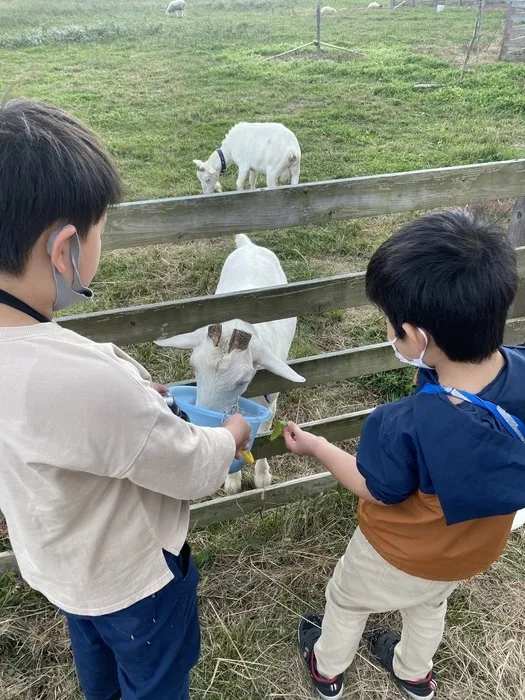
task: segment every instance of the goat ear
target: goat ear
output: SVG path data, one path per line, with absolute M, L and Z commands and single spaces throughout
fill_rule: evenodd
M 204 163 L 201 160 L 195 159 L 194 158 L 193 162 L 197 167 L 198 170 L 202 172 L 205 171 L 205 167 Z
M 295 383 L 303 383 L 306 381 L 304 377 L 295 372 L 287 363 L 279 358 L 270 350 L 266 348 L 259 348 L 255 359 L 259 367 L 263 368 L 273 373 Z
M 246 350 L 249 344 L 252 337 L 252 334 L 238 329 L 234 329 L 230 338 L 230 340 L 228 352 L 232 352 L 234 350 Z
M 205 335 L 204 329 L 199 329 L 191 333 L 177 335 L 169 338 L 155 341 L 156 345 L 164 347 L 173 347 L 181 349 L 191 350 L 198 346 L 204 339 Z
M 208 337 L 212 340 L 214 347 L 218 347 L 221 339 L 222 331 L 222 324 L 217 324 L 213 325 L 209 325 L 207 333 Z

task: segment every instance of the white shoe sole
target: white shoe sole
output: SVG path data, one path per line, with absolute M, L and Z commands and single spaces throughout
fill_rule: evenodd
M 344 685 L 336 696 L 326 696 L 322 694 L 318 689 L 317 692 L 319 696 L 323 700 L 339 700 L 342 698 L 344 690 Z
M 410 692 L 405 686 L 398 684 L 401 689 L 406 695 L 414 700 L 432 700 L 437 697 L 436 696 L 436 691 L 432 691 L 429 695 L 425 696 L 415 695 L 416 694 Z

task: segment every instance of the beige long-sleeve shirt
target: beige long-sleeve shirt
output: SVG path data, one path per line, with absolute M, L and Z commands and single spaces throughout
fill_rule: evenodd
M 190 501 L 210 494 L 223 483 L 235 451 L 234 437 L 225 429 L 197 428 L 175 417 L 157 392 L 151 387 L 149 374 L 129 356 L 111 344 L 97 344 L 53 323 L 13 328 L 0 328 L 0 508 L 5 515 L 12 546 L 24 579 L 59 608 L 74 614 L 99 615 L 114 612 L 158 591 L 174 577 L 165 564 L 162 548 L 178 555 L 187 535 Z

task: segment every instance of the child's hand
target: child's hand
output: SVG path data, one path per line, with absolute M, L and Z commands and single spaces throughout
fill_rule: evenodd
M 167 394 L 168 390 L 168 389 L 165 385 L 157 383 L 152 382 L 151 387 L 156 391 L 163 396 Z
M 226 420 L 224 426 L 233 435 L 236 445 L 236 457 L 240 459 L 240 452 L 248 450 L 251 436 L 251 428 L 248 422 L 239 414 L 234 414 Z
M 302 430 L 294 422 L 289 422 L 284 430 L 284 436 L 286 447 L 295 455 L 314 455 L 316 450 L 323 438 L 311 434 Z

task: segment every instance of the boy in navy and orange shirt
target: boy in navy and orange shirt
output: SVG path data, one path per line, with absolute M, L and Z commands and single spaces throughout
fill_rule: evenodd
M 292 453 L 313 455 L 347 488 L 360 497 L 359 524 L 327 587 L 325 615 L 305 615 L 299 626 L 299 643 L 310 677 L 321 698 L 342 698 L 344 670 L 352 663 L 369 614 L 400 610 L 404 622 L 401 636 L 383 628 L 367 635 L 372 654 L 393 676 L 409 697 L 431 700 L 437 692 L 431 661 L 442 639 L 448 598 L 459 582 L 485 570 L 503 553 L 516 511 L 525 505 L 525 348 L 502 346 L 506 317 L 518 287 L 515 252 L 506 237 L 492 225 L 480 223 L 462 210 L 428 215 L 411 222 L 384 243 L 371 258 L 366 275 L 366 295 L 387 317 L 387 337 L 399 359 L 418 367 L 417 394 L 377 408 L 366 421 L 356 458 L 290 423 L 285 438 Z

